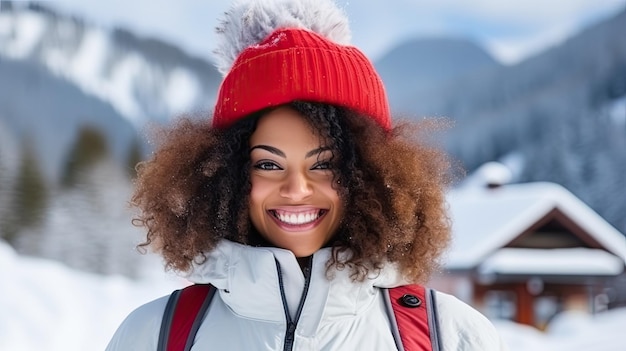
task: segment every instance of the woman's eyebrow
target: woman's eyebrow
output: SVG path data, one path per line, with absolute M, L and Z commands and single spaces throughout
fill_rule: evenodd
M 330 147 L 327 147 L 323 146 L 325 147 L 320 147 L 310 151 L 305 155 L 305 158 L 308 158 L 321 153 L 328 150 L 332 150 L 331 149 Z
M 251 152 L 255 149 L 262 149 L 267 151 L 273 154 L 277 155 L 281 157 L 286 158 L 286 157 L 285 153 L 278 149 L 274 147 L 267 145 L 257 145 L 250 148 L 249 152 Z
M 262 149 L 267 151 L 273 154 L 277 155 L 281 157 L 286 158 L 286 154 L 279 149 L 268 145 L 264 145 L 262 144 L 260 145 L 256 145 L 250 148 L 249 152 L 251 152 L 255 149 Z M 306 153 L 305 158 L 309 158 L 313 156 L 317 155 L 325 151 L 331 150 L 330 149 L 330 147 L 320 147 L 315 149 L 314 149 Z

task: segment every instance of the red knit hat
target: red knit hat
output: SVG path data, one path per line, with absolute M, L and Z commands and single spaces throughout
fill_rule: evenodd
M 274 31 L 258 44 L 249 46 L 240 52 L 221 84 L 218 95 L 213 118 L 213 127 L 224 128 L 240 119 L 262 109 L 281 105 L 296 100 L 320 102 L 342 106 L 374 119 L 380 126 L 387 130 L 391 128 L 390 113 L 385 90 L 381 79 L 370 62 L 362 52 L 355 47 L 336 43 L 310 30 L 298 28 L 281 28 Z

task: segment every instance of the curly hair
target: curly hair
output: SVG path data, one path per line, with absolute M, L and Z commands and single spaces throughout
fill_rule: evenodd
M 372 120 L 342 108 L 326 104 L 307 102 L 294 102 L 288 105 L 303 115 L 332 152 L 334 184 L 346 208 L 338 231 L 328 244 L 334 251 L 326 267 L 350 268 L 353 280 L 363 280 L 371 272 L 375 273 L 387 262 L 394 262 L 408 281 L 424 282 L 439 265 L 439 258 L 449 241 L 450 225 L 446 210 L 445 191 L 449 183 L 449 163 L 445 154 L 417 139 L 423 132 L 418 124 L 406 122 L 387 132 Z M 151 160 L 139 164 L 135 190 L 130 203 L 142 210 L 133 223 L 147 228 L 147 240 L 139 246 L 151 246 L 164 257 L 167 268 L 183 271 L 190 269 L 195 260 L 204 258 L 222 238 L 253 246 L 268 245 L 250 222 L 248 209 L 251 186 L 249 181 L 250 163 L 248 141 L 255 129 L 257 122 L 268 110 L 263 110 L 239 121 L 227 129 L 212 128 L 209 119 L 200 120 L 181 118 L 173 128 L 162 130 L 157 138 L 160 142 Z

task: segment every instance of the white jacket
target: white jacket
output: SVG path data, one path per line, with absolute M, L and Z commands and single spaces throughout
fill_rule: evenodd
M 348 270 L 337 271 L 333 280 L 326 279 L 326 265 L 331 249 L 322 249 L 313 255 L 310 278 L 299 317 L 297 315 L 306 282 L 304 275 L 291 251 L 275 248 L 259 248 L 223 241 L 209 256 L 207 261 L 195 267 L 187 278 L 194 283 L 210 283 L 218 289 L 203 323 L 198 331 L 192 351 L 217 350 L 284 350 L 288 324 L 286 310 L 291 320 L 297 322 L 292 350 L 396 350 L 380 288 L 396 287 L 403 284 L 396 270 L 389 266 L 378 275 L 357 284 L 350 280 Z M 484 316 L 451 295 L 437 293 L 436 297 L 442 347 L 446 351 L 497 351 L 505 349 L 494 327 Z M 139 307 L 128 316 L 115 333 L 106 350 L 111 351 L 155 351 L 162 317 L 168 297 L 166 296 Z M 281 292 L 281 281 L 286 307 Z

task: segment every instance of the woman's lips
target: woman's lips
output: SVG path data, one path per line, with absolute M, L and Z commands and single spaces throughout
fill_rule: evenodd
M 320 223 L 328 211 L 321 209 L 315 209 L 295 211 L 291 211 L 275 209 L 268 211 L 275 222 L 280 228 L 289 231 L 304 231 L 312 229 Z

